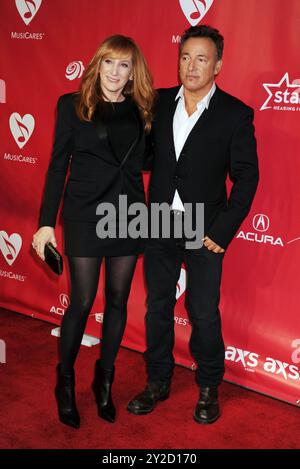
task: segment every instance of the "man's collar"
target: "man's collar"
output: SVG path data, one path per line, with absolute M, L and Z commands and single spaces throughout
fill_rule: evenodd
M 213 95 L 216 90 L 216 86 L 215 82 L 214 82 L 210 90 L 197 104 L 197 108 L 199 109 L 200 104 L 204 104 L 206 108 L 207 109 L 208 109 L 210 101 Z M 178 98 L 180 98 L 184 99 L 184 87 L 182 84 L 175 98 L 175 102 Z

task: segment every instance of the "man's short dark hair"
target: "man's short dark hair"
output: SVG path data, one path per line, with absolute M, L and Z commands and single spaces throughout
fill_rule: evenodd
M 208 25 L 201 25 L 197 26 L 193 26 L 183 32 L 185 33 L 181 36 L 180 51 L 181 52 L 183 46 L 186 41 L 191 38 L 210 38 L 214 43 L 216 47 L 217 53 L 217 60 L 220 60 L 222 58 L 224 45 L 224 39 L 217 29 L 213 28 Z

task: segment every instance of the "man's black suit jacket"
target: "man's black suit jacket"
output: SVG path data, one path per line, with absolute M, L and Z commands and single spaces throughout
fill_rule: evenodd
M 177 162 L 173 138 L 173 118 L 177 103 L 175 99 L 180 87 L 159 90 L 152 135 L 152 151 L 154 156 L 151 164 L 152 172 L 149 185 L 149 202 L 163 202 L 172 203 L 176 188 L 183 203 L 204 202 L 204 219 L 205 234 L 222 247 L 226 249 L 249 211 L 255 194 L 259 178 L 256 145 L 253 123 L 253 110 L 238 99 L 217 88 L 211 99 L 209 106 L 200 117 L 189 135 L 183 147 Z M 226 190 L 226 180 L 228 175 L 233 183 L 229 197 Z
M 79 221 L 98 221 L 100 217 L 96 215 L 96 206 L 102 202 L 111 202 L 118 209 L 119 194 L 126 194 L 128 203 L 137 202 L 145 202 L 145 197 L 142 171 L 145 146 L 145 137 L 142 122 L 136 105 L 132 102 L 132 109 L 136 119 L 139 131 L 137 137 L 130 150 L 120 163 L 114 152 L 103 120 L 95 118 L 92 122 L 81 121 L 77 116 L 74 105 L 77 93 L 71 93 L 60 96 L 57 107 L 57 119 L 54 144 L 51 159 L 48 170 L 39 220 L 39 226 L 50 226 L 55 227 L 57 214 L 61 199 L 68 170 L 70 163 L 70 174 L 68 178 L 63 199 L 62 214 L 64 219 Z

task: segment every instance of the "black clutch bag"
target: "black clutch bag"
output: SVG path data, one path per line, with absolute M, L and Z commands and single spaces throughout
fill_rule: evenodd
M 63 271 L 63 259 L 61 255 L 53 245 L 50 241 L 45 245 L 44 252 L 45 260 L 46 262 L 49 266 L 56 274 L 61 275 Z

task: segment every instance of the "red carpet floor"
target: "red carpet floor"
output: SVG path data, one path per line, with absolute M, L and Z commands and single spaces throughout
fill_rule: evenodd
M 76 448 L 136 449 L 140 448 L 175 449 L 213 449 L 293 449 L 300 448 L 300 413 L 298 408 L 224 382 L 220 388 L 222 416 L 215 424 L 205 426 L 194 423 L 192 416 L 198 394 L 193 372 L 176 366 L 171 395 L 167 401 L 160 403 L 153 413 L 145 416 L 133 416 L 126 411 L 127 402 L 144 387 L 145 379 L 144 362 L 141 354 L 124 349 L 120 351 L 116 366 L 116 377 L 113 394 L 118 413 L 118 421 L 113 425 L 97 418 L 95 405 L 90 387 L 95 359 L 98 355 L 98 347 L 81 347 L 76 367 L 77 379 L 77 402 L 81 416 L 82 424 L 79 430 L 70 429 L 58 422 L 53 391 L 55 380 L 55 367 L 57 359 L 57 339 L 49 334 L 54 325 L 0 309 L 1 321 L 0 339 L 6 340 L 7 363 L 0 366 L 0 449 L 57 448 L 61 449 Z

